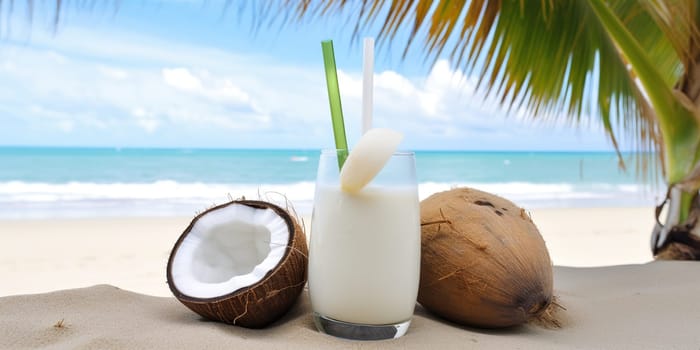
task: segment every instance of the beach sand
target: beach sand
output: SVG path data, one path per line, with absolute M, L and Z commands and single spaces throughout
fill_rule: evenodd
M 171 218 L 126 218 L 0 221 L 0 275 L 3 281 L 0 285 L 0 296 L 46 292 L 62 289 L 86 287 L 98 284 L 111 284 L 123 289 L 155 296 L 171 296 L 166 283 L 165 268 L 170 250 L 192 218 L 186 217 Z M 554 264 L 562 266 L 600 266 L 644 263 L 652 260 L 649 245 L 650 231 L 654 224 L 652 208 L 592 208 L 588 209 L 539 209 L 531 212 L 532 217 L 542 233 Z M 304 221 L 308 227 L 309 218 L 305 216 Z
M 308 296 L 305 292 L 290 313 L 267 329 L 251 330 L 203 320 L 173 299 L 141 295 L 106 285 L 34 295 L 13 296 L 0 299 L 0 348 L 139 349 L 367 349 L 582 349 L 697 349 L 700 345 L 700 303 L 696 300 L 700 292 L 700 281 L 695 277 L 700 276 L 700 265 L 693 262 L 655 262 L 650 264 L 596 268 L 577 268 L 555 267 L 556 291 L 565 307 L 563 328 L 551 330 L 529 325 L 500 331 L 465 328 L 439 320 L 418 307 L 408 334 L 396 340 L 373 342 L 357 342 L 338 339 L 318 333 L 313 327 Z
M 165 266 L 170 249 L 191 218 L 120 218 L 18 221 L 0 221 L 0 348 L 184 348 L 268 349 L 273 348 L 449 348 L 599 349 L 700 349 L 700 301 L 700 264 L 691 262 L 651 262 L 648 243 L 653 217 L 651 208 L 602 208 L 598 209 L 540 209 L 530 213 L 544 237 L 555 265 L 584 266 L 625 265 L 587 268 L 555 267 L 555 291 L 564 307 L 562 329 L 551 330 L 532 325 L 500 331 L 488 331 L 461 327 L 435 319 L 419 307 L 408 334 L 399 340 L 378 342 L 348 342 L 319 334 L 312 326 L 307 293 L 289 314 L 269 329 L 256 331 L 204 321 L 171 297 L 165 279 Z

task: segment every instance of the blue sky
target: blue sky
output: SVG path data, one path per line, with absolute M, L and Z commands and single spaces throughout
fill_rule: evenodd
M 219 1 L 121 1 L 118 8 L 102 5 L 92 11 L 65 9 L 58 29 L 54 33 L 50 18 L 52 8 L 40 5 L 29 27 L 20 3 L 8 19 L 7 2 L 3 2 L 0 49 L 0 145 L 143 147 L 289 148 L 325 148 L 333 146 L 320 43 L 321 39 L 334 39 L 348 138 L 351 145 L 359 138 L 360 121 L 362 53 L 360 42 L 351 42 L 352 27 L 343 16 L 283 26 L 278 23 L 260 25 L 256 31 L 251 24 L 251 11 L 225 10 Z M 563 124 L 533 122 L 523 110 L 508 116 L 495 103 L 474 90 L 474 80 L 441 59 L 432 67 L 425 63 L 421 52 L 415 49 L 402 61 L 400 44 L 379 49 L 375 69 L 375 126 L 396 128 L 405 134 L 404 149 L 520 150 L 612 150 L 601 129 L 594 121 L 576 129 Z

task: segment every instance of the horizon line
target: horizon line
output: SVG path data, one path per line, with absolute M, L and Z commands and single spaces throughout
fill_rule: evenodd
M 102 146 L 80 145 L 0 145 L 0 149 L 72 149 L 115 150 L 183 150 L 236 151 L 301 151 L 305 152 L 312 151 L 319 151 L 329 147 L 292 147 L 286 148 L 272 147 L 268 148 L 262 147 L 221 147 L 199 146 L 192 147 L 182 146 Z M 466 153 L 530 153 L 534 152 L 539 153 L 610 153 L 615 154 L 616 150 L 607 150 L 565 149 L 561 150 L 539 149 L 446 149 L 427 148 L 423 149 L 412 149 L 411 152 L 443 152 Z M 627 150 L 619 150 L 623 154 L 653 154 L 658 152 Z

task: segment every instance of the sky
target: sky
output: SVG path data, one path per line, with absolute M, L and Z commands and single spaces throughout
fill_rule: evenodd
M 317 149 L 334 147 L 320 42 L 328 38 L 334 41 L 344 115 L 350 146 L 360 138 L 361 118 L 362 56 L 361 40 L 352 41 L 352 25 L 343 15 L 283 25 L 278 21 L 253 25 L 251 10 L 225 7 L 221 1 L 142 0 L 103 4 L 90 11 L 66 7 L 57 28 L 52 25 L 53 9 L 44 2 L 38 4 L 30 24 L 19 0 L 10 14 L 7 1 L 0 5 L 0 146 L 36 146 Z M 374 127 L 390 127 L 404 133 L 403 150 L 495 150 L 612 151 L 612 146 L 595 120 L 576 127 L 562 123 L 535 121 L 525 110 L 507 114 L 495 101 L 474 88 L 476 76 L 468 76 L 441 57 L 432 66 L 420 50 L 413 50 L 402 60 L 399 44 L 377 48 L 374 81 Z

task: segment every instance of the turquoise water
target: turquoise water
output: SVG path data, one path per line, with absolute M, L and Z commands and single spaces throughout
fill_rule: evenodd
M 310 210 L 319 150 L 262 150 L 66 148 L 0 147 L 0 218 L 133 215 L 188 215 L 207 206 L 240 196 L 253 197 L 270 192 L 283 194 L 304 212 Z M 527 207 L 557 207 L 653 205 L 659 190 L 638 180 L 633 173 L 620 171 L 615 153 L 545 152 L 460 152 L 420 151 L 416 154 L 416 167 L 421 197 L 456 186 L 465 185 L 496 193 Z

